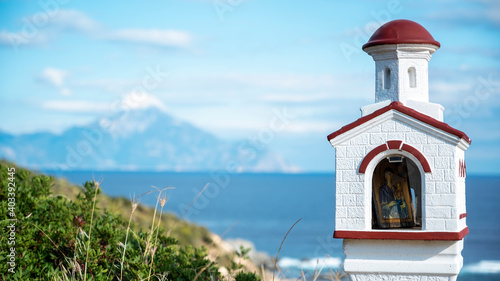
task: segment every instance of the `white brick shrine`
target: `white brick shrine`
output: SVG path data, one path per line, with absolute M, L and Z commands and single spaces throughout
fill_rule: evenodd
M 465 153 L 471 142 L 467 135 L 443 122 L 443 106 L 429 102 L 428 83 L 428 63 L 432 55 L 440 46 L 423 26 L 408 20 L 396 20 L 383 24 L 362 48 L 375 60 L 375 103 L 361 108 L 361 118 L 330 134 L 327 138 L 336 150 L 336 208 L 334 237 L 344 239 L 343 246 L 345 256 L 344 269 L 352 280 L 358 281 L 369 280 L 455 280 L 463 264 L 462 251 L 464 238 L 468 233 L 466 222 L 465 178 Z

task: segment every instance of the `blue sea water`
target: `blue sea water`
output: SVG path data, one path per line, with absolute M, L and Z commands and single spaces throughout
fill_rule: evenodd
M 67 172 L 62 175 L 75 184 L 81 184 L 90 179 L 102 180 L 103 192 L 112 196 L 135 197 L 156 188 L 175 187 L 164 191 L 168 198 L 167 209 L 191 221 L 205 226 L 213 232 L 228 238 L 242 238 L 252 241 L 258 251 L 263 251 L 275 257 L 286 233 L 297 220 L 301 219 L 290 232 L 283 244 L 280 254 L 280 265 L 288 278 L 297 277 L 301 266 L 305 271 L 312 271 L 317 266 L 336 267 L 343 260 L 342 241 L 332 238 L 334 228 L 335 174 L 228 174 L 223 172 L 207 173 L 110 172 L 80 172 Z M 471 233 L 465 237 L 463 253 L 464 265 L 458 280 L 462 281 L 481 280 L 500 280 L 500 177 L 470 176 L 466 179 L 467 197 L 467 223 Z M 153 205 L 157 200 L 150 194 L 140 197 L 142 204 Z M 199 194 L 196 202 L 184 213 L 186 209 Z M 205 186 L 205 190 L 199 195 Z

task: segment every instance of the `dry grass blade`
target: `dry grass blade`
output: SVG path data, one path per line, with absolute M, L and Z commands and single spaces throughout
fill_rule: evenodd
M 281 270 L 281 269 L 277 264 L 277 263 L 274 258 L 271 257 L 272 260 L 275 265 L 275 270 L 277 269 L 280 274 L 283 278 L 284 279 L 286 280 L 287 279 L 285 275 Z M 274 275 L 273 273 L 273 277 L 274 279 Z
M 131 212 L 127 228 L 125 240 L 122 257 L 120 269 L 120 280 L 123 280 L 123 271 L 125 255 L 126 250 L 127 246 L 131 223 L 133 215 L 139 203 L 137 198 L 134 198 L 132 201 Z
M 324 267 L 324 265 L 320 266 L 322 267 L 318 269 L 319 260 L 318 259 L 314 270 L 313 276 L 311 277 L 312 279 L 312 281 L 316 281 L 319 277 Z
M 209 264 L 208 264 L 202 268 L 196 275 L 194 279 L 191 281 L 196 281 L 199 276 L 211 265 Z
M 161 202 L 161 195 L 164 190 L 170 189 L 174 189 L 174 187 L 167 187 L 160 190 L 160 189 L 154 186 L 151 186 L 154 188 L 158 190 L 159 192 L 154 210 L 150 233 L 149 232 L 148 238 L 143 256 L 146 258 L 151 247 L 151 241 L 153 234 L 155 230 L 156 212 L 157 214 L 158 204 L 162 203 Z
M 342 269 L 342 263 L 336 271 L 335 269 L 335 271 L 330 268 L 329 267 L 330 276 L 331 280 L 334 281 L 341 281 L 342 279 L 345 275 L 344 273 L 341 273 Z
M 223 232 L 220 236 L 222 238 L 233 228 L 237 225 L 239 221 L 235 221 L 232 225 Z
M 275 271 L 274 269 L 273 273 L 273 281 L 274 281 L 275 276 L 275 272 L 277 268 L 277 265 L 279 254 L 281 250 L 282 246 L 288 235 L 293 228 L 302 218 L 301 218 L 295 222 L 290 228 L 284 237 L 281 243 L 275 259 L 274 260 Z
M 161 220 L 163 211 L 163 208 L 166 202 L 166 198 L 165 196 L 161 199 L 160 203 L 161 209 L 160 216 L 158 220 L 158 223 L 155 229 L 156 231 L 156 235 L 155 240 L 153 246 L 154 246 L 154 250 L 152 254 L 151 261 L 150 269 L 149 272 L 149 276 L 151 276 L 151 272 L 153 267 L 154 261 L 154 254 L 156 251 L 157 247 L 158 235 L 160 231 Z M 162 190 L 158 198 L 160 198 Z M 150 280 L 150 277 L 148 277 L 148 280 Z
M 201 195 L 208 186 L 209 184 L 208 182 L 204 187 L 193 200 L 190 204 L 183 212 L 180 217 L 182 218 L 187 211 L 188 211 Z
M 260 268 L 261 266 L 262 277 L 262 281 L 267 281 L 267 277 L 265 272 L 263 263 L 261 263 Z
M 183 212 L 179 217 L 180 218 L 182 218 L 185 214 L 192 206 L 197 200 L 208 186 L 209 184 L 208 182 L 204 187 L 197 195 L 190 204 Z M 167 236 L 170 236 L 170 233 L 171 231 L 178 221 L 175 221 L 169 228 L 167 232 Z
M 98 190 L 100 187 L 101 182 L 102 184 L 103 179 L 101 179 L 101 181 L 96 182 L 94 178 L 93 180 L 95 188 L 95 190 L 93 199 L 93 203 L 91 216 L 89 234 L 87 246 L 87 250 L 86 257 L 85 265 L 84 280 L 87 280 L 86 275 L 87 277 L 87 271 L 89 254 L 91 238 L 91 236 L 93 221 L 95 211 L 96 199 Z

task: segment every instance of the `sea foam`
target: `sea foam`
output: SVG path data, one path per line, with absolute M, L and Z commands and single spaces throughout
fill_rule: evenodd
M 500 273 L 500 260 L 483 260 L 481 261 L 473 264 L 465 265 L 462 270 L 462 273 L 467 273 L 492 274 L 496 274 Z
M 338 269 L 342 262 L 342 259 L 338 257 L 325 257 L 309 259 L 305 259 L 303 260 L 285 257 L 278 260 L 278 267 L 285 269 L 299 269 L 301 268 L 305 270 L 311 270 L 325 268 L 330 268 L 334 270 Z

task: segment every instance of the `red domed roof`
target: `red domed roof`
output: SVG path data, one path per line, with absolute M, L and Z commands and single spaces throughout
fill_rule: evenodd
M 417 23 L 409 20 L 400 19 L 398 20 L 394 20 L 387 23 L 378 28 L 366 44 L 364 44 L 362 48 L 364 49 L 372 46 L 388 44 L 431 44 L 440 47 L 440 43 L 434 39 L 428 31 L 424 27 Z

